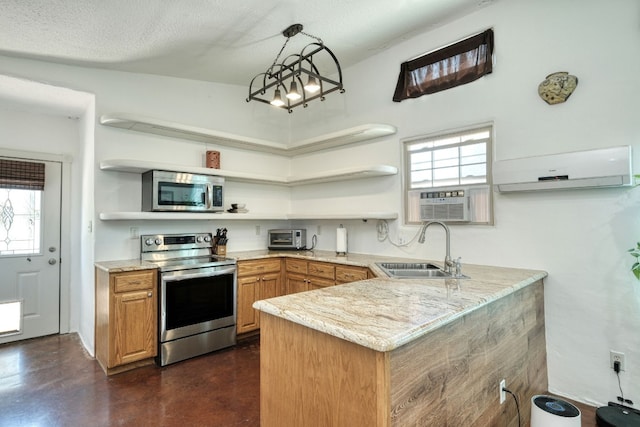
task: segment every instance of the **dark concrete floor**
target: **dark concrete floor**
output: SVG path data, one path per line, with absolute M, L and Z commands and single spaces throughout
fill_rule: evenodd
M 240 342 L 237 346 L 161 368 L 154 365 L 107 377 L 94 359 L 89 356 L 75 334 L 50 336 L 11 344 L 0 345 L 0 426 L 72 426 L 178 426 L 182 427 L 201 426 L 259 426 L 259 337 Z
M 243 340 L 237 346 L 161 368 L 153 365 L 107 377 L 97 363 L 84 350 L 76 334 L 44 337 L 0 346 L 0 427 L 153 426 L 167 426 L 194 427 L 259 426 L 259 336 Z M 582 427 L 595 427 L 595 408 L 574 402 L 582 411 Z M 529 425 L 529 420 L 522 420 L 524 426 Z

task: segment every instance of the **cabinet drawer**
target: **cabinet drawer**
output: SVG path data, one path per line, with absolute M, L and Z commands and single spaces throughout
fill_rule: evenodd
M 343 283 L 351 282 L 356 281 L 367 279 L 367 268 L 357 267 L 336 266 L 336 281 Z
M 315 276 L 335 280 L 335 266 L 331 264 L 316 262 L 308 262 L 308 275 Z
M 286 270 L 287 272 L 291 272 L 303 274 L 307 274 L 307 261 L 294 259 L 287 259 L 286 262 Z
M 275 259 L 270 259 L 251 261 L 237 261 L 237 272 L 238 276 L 247 276 L 265 273 L 270 272 L 280 272 L 281 268 L 281 262 L 279 258 L 273 258 Z
M 156 278 L 156 274 L 155 270 L 150 270 L 148 271 L 140 271 L 114 274 L 112 277 L 113 281 L 113 288 L 115 293 L 132 291 L 152 288 L 155 286 Z

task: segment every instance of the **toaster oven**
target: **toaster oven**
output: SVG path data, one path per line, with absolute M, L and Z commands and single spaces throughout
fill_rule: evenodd
M 273 250 L 297 250 L 306 249 L 306 229 L 273 229 L 268 231 L 268 249 Z

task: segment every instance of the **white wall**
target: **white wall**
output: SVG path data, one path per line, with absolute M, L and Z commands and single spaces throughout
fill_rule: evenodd
M 9 109 L 3 105 L 0 109 L 0 152 L 4 149 L 13 150 L 26 158 L 41 159 L 43 154 L 54 155 L 60 159 L 65 159 L 62 165 L 63 177 L 62 186 L 65 197 L 65 213 L 75 216 L 75 212 L 80 212 L 77 208 L 81 202 L 81 197 L 72 197 L 73 190 L 80 187 L 81 181 L 73 180 L 74 170 L 79 164 L 72 161 L 80 145 L 80 140 L 77 131 L 77 120 L 30 111 L 22 106 L 18 109 Z M 60 266 L 61 270 L 61 296 L 60 300 L 61 310 L 61 330 L 76 330 L 78 326 L 78 317 L 69 313 L 69 307 L 72 303 L 71 300 L 77 296 L 71 291 L 79 286 L 77 273 L 79 270 L 72 271 L 78 265 L 72 261 L 80 255 L 68 234 L 72 221 L 63 217 L 61 223 L 61 230 L 60 255 L 62 262 Z
M 50 82 L 96 94 L 96 116 L 121 111 L 260 138 L 284 141 L 301 139 L 364 123 L 379 122 L 397 125 L 399 134 L 340 150 L 300 156 L 292 162 L 275 156 L 222 148 L 222 168 L 270 174 L 312 172 L 351 165 L 383 163 L 400 166 L 400 139 L 490 121 L 495 125 L 495 158 L 500 159 L 631 143 L 637 153 L 640 133 L 634 121 L 640 89 L 636 81 L 640 58 L 624 52 L 639 52 L 639 4 L 633 0 L 598 1 L 506 0 L 473 15 L 438 28 L 345 70 L 346 94 L 330 94 L 326 100 L 288 114 L 255 103 L 245 104 L 246 88 L 145 75 L 94 70 L 7 58 L 0 63 L 0 72 Z M 620 376 L 625 395 L 639 402 L 640 338 L 640 288 L 628 271 L 632 261 L 626 253 L 640 235 L 637 213 L 640 197 L 634 188 L 508 195 L 495 195 L 495 226 L 455 226 L 452 231 L 452 256 L 462 256 L 463 262 L 543 269 L 550 273 L 546 283 L 546 312 L 550 391 L 591 403 L 602 404 L 618 395 L 616 378 L 608 366 L 609 348 L 626 353 L 628 370 Z M 495 72 L 472 84 L 398 104 L 391 101 L 400 62 L 481 30 L 493 27 L 496 35 Z M 291 190 L 276 186 L 229 183 L 228 202 L 245 201 L 250 209 L 271 212 L 284 208 L 304 212 L 401 211 L 401 176 L 300 187 Z M 136 158 L 201 166 L 203 152 L 217 147 L 185 142 L 96 125 L 94 159 L 85 151 L 83 158 L 95 163 L 95 212 L 139 209 L 139 175 L 99 171 L 99 161 L 111 158 Z M 214 230 L 223 226 L 229 228 L 231 251 L 265 247 L 265 230 L 282 223 L 261 220 L 261 233 L 256 235 L 255 222 L 234 221 L 174 222 L 169 221 L 107 222 L 97 220 L 94 225 L 95 260 L 137 258 L 139 241 L 130 238 L 130 227 L 138 227 L 140 233 Z M 342 222 L 349 229 L 349 249 L 353 252 L 398 255 L 439 260 L 444 256 L 443 232 L 429 229 L 426 243 L 401 250 L 377 241 L 376 222 L 351 221 L 295 221 L 317 234 L 320 249 L 335 249 L 335 228 Z M 551 72 L 568 71 L 580 78 L 579 86 L 567 103 L 550 107 L 537 97 L 537 85 Z M 81 335 L 92 333 L 91 289 L 85 288 L 76 310 L 83 323 Z M 409 239 L 417 230 L 398 221 L 389 221 L 392 235 Z M 82 234 L 83 245 L 91 246 L 91 236 Z M 83 227 L 91 216 L 83 212 Z
M 345 75 L 346 94 L 328 96 L 326 102 L 309 105 L 308 112 L 319 116 L 323 132 L 370 121 L 397 125 L 399 134 L 381 141 L 301 159 L 292 167 L 306 169 L 384 159 L 385 164 L 400 166 L 400 139 L 490 121 L 495 128 L 495 160 L 619 145 L 633 145 L 636 174 L 640 168 L 640 129 L 637 124 L 640 94 L 638 79 L 640 68 L 640 3 L 634 0 L 598 1 L 507 0 L 475 14 L 432 31 L 348 69 Z M 495 195 L 495 226 L 452 226 L 452 256 L 462 256 L 462 262 L 542 269 L 550 272 L 545 287 L 549 381 L 549 390 L 587 403 L 604 404 L 620 395 L 614 372 L 609 367 L 610 348 L 626 354 L 627 370 L 620 375 L 624 395 L 640 405 L 640 286 L 629 271 L 633 259 L 625 252 L 640 239 L 640 194 L 638 189 L 602 189 L 523 194 Z M 469 85 L 397 104 L 391 101 L 401 61 L 491 27 L 495 30 L 495 72 Z M 335 249 L 335 227 L 342 222 L 348 229 L 350 251 L 400 255 L 439 260 L 444 256 L 443 232 L 429 229 L 426 243 L 401 250 L 377 241 L 375 221 L 303 221 L 312 234 L 320 224 L 319 247 Z M 347 209 L 376 204 L 380 210 L 399 210 L 401 205 L 400 178 L 376 178 L 368 183 L 380 193 L 376 198 L 364 182 L 349 196 L 350 186 L 321 187 L 309 194 L 303 188 L 295 191 L 293 204 L 321 209 L 326 199 Z M 537 96 L 537 86 L 550 72 L 567 71 L 579 77 L 578 88 L 566 103 L 549 106 Z M 313 114 L 294 114 L 293 135 L 306 137 L 318 131 Z M 417 230 L 398 221 L 390 223 L 392 235 L 408 240 Z

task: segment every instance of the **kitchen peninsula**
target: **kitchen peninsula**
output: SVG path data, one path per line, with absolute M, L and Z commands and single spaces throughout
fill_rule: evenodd
M 522 420 L 529 420 L 531 395 L 547 392 L 547 380 L 543 280 L 547 273 L 539 271 L 482 266 L 464 265 L 464 272 L 470 279 L 427 279 L 411 280 L 389 279 L 371 263 L 370 268 L 381 277 L 259 301 L 253 306 L 261 311 L 261 425 L 265 427 L 287 425 L 322 426 L 487 425 L 513 425 L 518 417 L 513 400 L 499 403 L 499 381 L 505 379 L 508 388 L 520 396 Z

